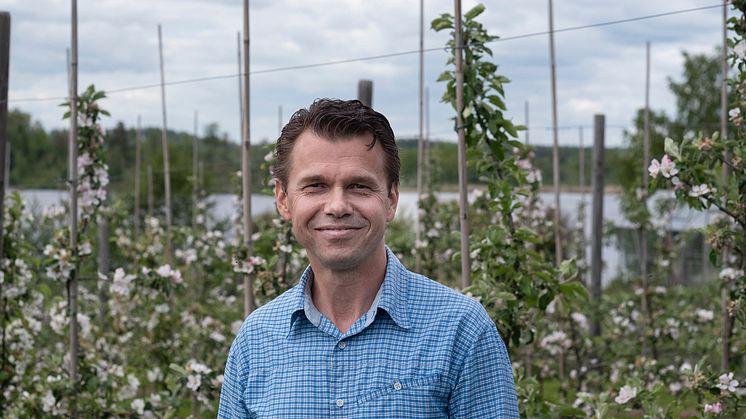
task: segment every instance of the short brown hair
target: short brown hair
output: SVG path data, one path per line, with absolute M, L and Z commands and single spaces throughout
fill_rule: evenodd
M 283 189 L 287 187 L 290 159 L 294 143 L 303 132 L 310 131 L 321 137 L 331 140 L 345 139 L 357 135 L 373 134 L 373 141 L 367 146 L 372 149 L 378 141 L 381 145 L 385 154 L 385 167 L 389 190 L 393 184 L 399 184 L 400 158 L 393 131 L 386 117 L 357 100 L 316 99 L 308 109 L 300 109 L 293 114 L 288 123 L 284 126 L 276 144 L 275 153 L 276 159 L 273 172 L 276 179 L 281 182 Z

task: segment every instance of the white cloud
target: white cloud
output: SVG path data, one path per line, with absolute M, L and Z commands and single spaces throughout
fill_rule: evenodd
M 155 2 L 139 0 L 80 0 L 79 6 L 79 87 L 92 83 L 106 90 L 159 83 L 156 25 L 162 23 L 167 82 L 237 73 L 236 32 L 242 28 L 242 2 L 225 0 L 162 0 Z M 667 77 L 678 77 L 681 67 L 681 51 L 710 52 L 720 41 L 720 8 L 556 34 L 559 126 L 590 125 L 595 111 L 607 114 L 607 145 L 621 145 L 621 127 L 630 125 L 635 110 L 644 104 L 644 41 L 652 41 L 651 107 L 673 113 L 673 98 L 667 88 Z M 256 0 L 251 2 L 251 69 L 256 71 L 414 50 L 419 46 L 419 1 Z M 359 78 L 374 79 L 374 106 L 388 116 L 400 137 L 414 135 L 418 128 L 418 55 L 412 54 L 374 60 L 253 75 L 251 83 L 252 139 L 276 138 L 278 106 L 282 106 L 285 120 L 298 108 L 307 106 L 316 97 L 355 97 Z M 47 128 L 64 127 L 57 101 L 17 101 L 24 98 L 59 97 L 66 95 L 65 50 L 69 44 L 69 0 L 9 0 L 4 7 L 12 13 L 10 106 L 29 112 Z M 549 143 L 551 118 L 547 34 L 533 37 L 495 42 L 492 46 L 500 72 L 514 81 L 506 86 L 508 116 L 523 124 L 524 102 L 528 99 L 531 109 L 532 143 Z M 192 132 L 194 110 L 199 109 L 201 125 L 216 122 L 236 140 L 240 130 L 236 77 L 167 86 L 169 127 Z M 587 0 L 555 2 L 555 28 L 559 29 L 671 11 L 713 5 L 703 0 L 602 2 Z M 480 20 L 493 34 L 505 37 L 547 31 L 547 3 L 543 0 L 529 0 L 521 2 L 490 2 Z M 160 88 L 112 93 L 103 106 L 113 112 L 108 127 L 120 120 L 133 126 L 139 113 L 145 126 L 160 126 Z M 442 50 L 426 53 L 426 84 L 430 90 L 431 130 L 436 137 L 453 139 L 450 105 L 438 103 L 445 86 L 434 81 L 445 68 L 446 53 Z M 425 1 L 426 48 L 443 47 L 448 34 L 429 31 L 429 22 L 442 13 L 453 13 L 453 2 L 446 0 Z M 562 141 L 576 143 L 575 130 L 562 132 Z M 464 1 L 464 12 L 478 2 Z

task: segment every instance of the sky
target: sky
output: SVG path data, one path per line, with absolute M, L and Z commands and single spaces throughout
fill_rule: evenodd
M 359 79 L 373 80 L 373 108 L 387 116 L 398 138 L 415 138 L 419 131 L 419 0 L 250 0 L 250 122 L 252 143 L 276 140 L 280 126 L 295 111 L 322 97 L 355 99 Z M 162 127 L 162 118 L 157 26 L 162 25 L 166 92 L 168 128 L 193 132 L 197 112 L 200 136 L 208 124 L 217 123 L 220 131 L 236 142 L 240 137 L 237 38 L 243 24 L 243 0 L 78 0 L 79 91 L 92 84 L 109 94 L 100 104 L 112 114 L 103 124 L 108 128 L 120 122 L 133 127 L 140 115 L 144 127 Z M 554 2 L 554 29 L 565 29 L 699 8 L 706 9 L 555 33 L 559 145 L 578 145 L 582 125 L 585 146 L 592 143 L 593 114 L 606 114 L 606 146 L 624 146 L 623 129 L 629 129 L 636 110 L 645 105 L 645 42 L 651 42 L 650 108 L 675 114 L 675 100 L 668 88 L 668 78 L 680 79 L 684 52 L 712 54 L 722 42 L 722 9 L 715 0 L 673 0 L 662 2 L 639 0 L 558 0 Z M 507 116 L 519 125 L 526 122 L 525 106 L 529 107 L 529 141 L 533 144 L 552 144 L 551 85 L 549 61 L 548 0 L 493 0 L 484 2 L 487 10 L 478 18 L 492 34 L 504 38 L 490 44 L 499 73 L 512 80 L 505 87 Z M 9 108 L 28 112 L 47 129 L 67 127 L 59 106 L 67 92 L 66 50 L 70 45 L 70 0 L 2 0 L 0 10 L 12 13 Z M 447 68 L 447 33 L 430 31 L 428 23 L 443 13 L 453 13 L 453 0 L 424 0 L 425 34 L 425 85 L 429 93 L 429 132 L 432 139 L 455 141 L 452 107 L 439 101 L 445 86 L 435 80 Z M 288 68 L 407 52 L 396 56 L 296 69 Z M 478 1 L 463 0 L 463 11 L 471 9 Z

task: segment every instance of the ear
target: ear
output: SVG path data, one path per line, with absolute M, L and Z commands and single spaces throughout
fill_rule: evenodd
M 391 189 L 388 195 L 388 203 L 387 216 L 386 218 L 388 223 L 394 219 L 398 205 L 399 195 L 398 187 L 398 183 L 394 183 L 391 185 Z
M 290 221 L 291 217 L 290 211 L 288 205 L 288 198 L 285 189 L 280 181 L 276 179 L 275 182 L 275 191 L 276 207 L 281 217 L 286 221 Z

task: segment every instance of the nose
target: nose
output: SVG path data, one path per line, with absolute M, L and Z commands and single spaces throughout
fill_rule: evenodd
M 344 188 L 333 188 L 331 192 L 328 196 L 328 200 L 325 204 L 325 213 L 336 218 L 340 218 L 351 214 L 351 206 L 347 195 L 345 192 Z

